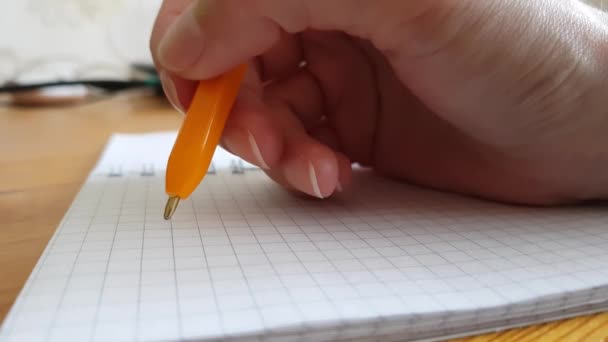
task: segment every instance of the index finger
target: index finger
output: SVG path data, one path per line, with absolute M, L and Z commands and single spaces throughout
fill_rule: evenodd
M 160 67 L 157 57 L 156 51 L 161 39 L 165 34 L 167 30 L 188 7 L 195 0 L 164 0 L 156 17 L 150 40 L 150 50 L 152 53 L 152 57 L 154 62 L 157 67 Z
M 169 100 L 179 111 L 183 112 L 187 109 L 196 89 L 196 82 L 182 78 L 164 69 L 160 64 L 157 58 L 156 50 L 160 41 L 168 29 L 179 17 L 192 4 L 194 0 L 164 0 L 158 13 L 154 24 L 150 40 L 150 49 L 153 61 L 157 69 L 166 95 Z

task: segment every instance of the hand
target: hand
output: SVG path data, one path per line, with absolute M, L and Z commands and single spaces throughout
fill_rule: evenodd
M 362 1 L 348 0 L 164 0 L 151 40 L 151 49 L 169 98 L 180 111 L 189 105 L 197 80 L 213 77 L 240 63 L 250 62 L 250 71 L 224 132 L 223 147 L 266 170 L 267 174 L 283 186 L 317 197 L 326 197 L 351 185 L 351 163 L 360 163 L 388 176 L 436 188 L 500 200 L 533 204 L 546 204 L 608 197 L 608 112 L 605 108 L 608 89 L 607 35 L 605 14 L 574 0 L 501 1 L 497 0 Z

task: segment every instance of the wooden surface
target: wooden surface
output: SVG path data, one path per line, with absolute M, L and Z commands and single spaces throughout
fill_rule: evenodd
M 66 210 L 97 159 L 109 136 L 116 132 L 141 132 L 178 129 L 181 118 L 162 100 L 131 95 L 115 98 L 77 107 L 41 109 L 17 109 L 0 106 L 0 322 L 4 318 Z M 459 341 L 593 341 L 608 341 L 608 317 L 607 313 L 476 337 Z

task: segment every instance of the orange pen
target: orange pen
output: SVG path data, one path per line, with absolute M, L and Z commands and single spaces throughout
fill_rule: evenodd
M 246 65 L 242 65 L 230 71 L 213 79 L 201 81 L 199 84 L 181 127 L 169 158 L 166 173 L 166 192 L 169 197 L 164 213 L 164 219 L 170 219 L 174 213 L 180 200 L 188 198 L 200 183 L 206 174 L 223 131 L 227 119 L 239 91 L 240 86 L 246 71 Z

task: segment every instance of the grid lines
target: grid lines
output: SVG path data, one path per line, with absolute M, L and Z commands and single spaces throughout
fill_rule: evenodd
M 604 208 L 574 207 L 551 209 L 513 207 L 434 192 L 377 178 L 364 170 L 355 171 L 354 189 L 323 201 L 304 199 L 287 193 L 258 170 L 235 175 L 223 170 L 208 176 L 189 200 L 183 201 L 174 218 L 168 222 L 160 218 L 165 198 L 162 172 L 144 176 L 127 169 L 120 178 L 97 173 L 88 179 L 48 246 L 0 332 L 0 341 L 129 341 L 242 339 L 285 340 L 402 337 L 406 339 L 434 338 L 465 332 L 608 308 L 608 217 Z

